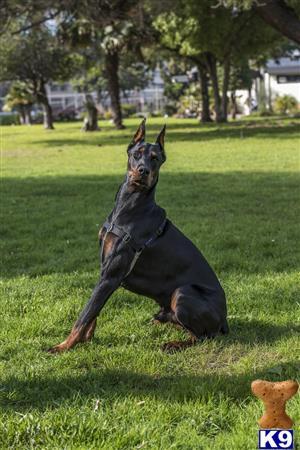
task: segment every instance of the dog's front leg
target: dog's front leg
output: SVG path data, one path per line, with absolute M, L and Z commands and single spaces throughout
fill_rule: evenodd
M 119 284 L 117 284 L 110 279 L 101 279 L 95 288 L 90 299 L 83 310 L 80 316 L 66 340 L 59 344 L 52 347 L 48 350 L 51 353 L 61 352 L 70 349 L 80 342 L 83 342 L 91 338 L 96 324 L 96 319 L 101 310 L 110 296 L 117 288 Z
M 90 339 L 93 335 L 96 324 L 96 319 L 100 312 L 111 295 L 120 285 L 129 268 L 131 259 L 128 258 L 131 256 L 128 252 L 117 253 L 113 253 L 111 258 L 107 258 L 103 265 L 101 278 L 94 290 L 91 297 L 79 317 L 67 339 L 61 343 L 50 348 L 48 352 L 53 353 L 62 352 L 70 349 L 80 342 L 84 342 Z

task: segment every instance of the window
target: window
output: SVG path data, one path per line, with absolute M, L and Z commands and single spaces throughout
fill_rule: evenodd
M 277 76 L 277 83 L 281 84 L 286 83 L 300 83 L 300 75 L 279 75 L 281 76 Z

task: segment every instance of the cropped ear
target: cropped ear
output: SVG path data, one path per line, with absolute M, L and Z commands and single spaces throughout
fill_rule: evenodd
M 145 125 L 146 119 L 145 117 L 139 126 L 131 142 L 128 147 L 128 149 L 134 146 L 137 142 L 146 140 L 145 139 L 145 132 L 146 134 Z
M 165 133 L 166 129 L 166 124 L 165 124 L 157 137 L 156 142 L 158 144 L 159 144 L 161 149 L 164 161 L 166 160 L 166 156 L 164 148 Z

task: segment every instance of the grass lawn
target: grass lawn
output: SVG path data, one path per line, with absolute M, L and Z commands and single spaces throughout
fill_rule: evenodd
M 158 309 L 153 301 L 119 289 L 108 302 L 101 315 L 93 341 L 62 355 L 54 356 L 42 351 L 65 338 L 95 285 L 98 275 L 98 230 L 112 207 L 115 193 L 126 171 L 126 147 L 138 124 L 138 120 L 127 120 L 126 130 L 116 131 L 108 124 L 101 124 L 102 132 L 92 134 L 80 133 L 80 123 L 58 124 L 54 131 L 44 131 L 41 126 L 23 127 L 2 127 L 1 241 L 0 402 L 0 449 L 155 449 L 251 450 L 257 448 L 257 419 L 262 415 L 262 405 L 250 392 L 250 382 L 257 378 L 279 380 L 300 378 L 300 259 L 299 224 L 300 203 L 299 176 L 299 120 L 273 118 L 202 127 L 194 120 L 167 119 L 166 148 L 168 159 L 162 169 L 157 194 L 158 203 L 167 209 L 169 218 L 198 245 L 219 276 L 227 296 L 231 334 L 207 341 L 178 354 L 169 355 L 160 351 L 161 343 L 184 337 L 184 333 L 168 325 L 150 325 L 150 318 Z M 288 412 L 296 422 L 296 439 L 300 448 L 300 394 L 288 402 Z M 160 128 L 163 119 L 148 119 L 148 140 L 153 141 Z

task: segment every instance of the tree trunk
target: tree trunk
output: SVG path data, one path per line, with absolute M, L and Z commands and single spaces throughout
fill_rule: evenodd
M 300 21 L 294 9 L 287 5 L 284 0 L 265 0 L 262 2 L 258 2 L 254 6 L 255 11 L 261 16 L 263 20 L 284 35 L 290 39 L 300 44 Z
M 31 125 L 32 123 L 31 115 L 31 111 L 32 105 L 25 105 L 24 110 L 25 108 L 25 121 L 26 125 Z
M 120 100 L 120 92 L 118 71 L 119 65 L 119 57 L 118 52 L 116 49 L 115 51 L 106 53 L 105 58 L 105 72 L 108 84 L 108 90 L 110 95 L 113 118 L 114 123 L 117 129 L 123 129 L 124 127 L 122 120 L 122 114 Z
M 208 88 L 208 79 L 206 67 L 202 64 L 198 64 L 198 69 L 200 77 L 201 92 L 202 102 L 201 115 L 201 119 L 200 119 L 202 123 L 211 122 L 212 122 L 212 120 L 210 114 L 210 102 Z
M 81 130 L 84 131 L 99 131 L 100 129 L 98 126 L 98 112 L 93 100 L 91 94 L 86 94 L 86 105 L 88 116 L 84 121 L 84 124 Z
M 234 120 L 236 119 L 237 111 L 238 113 L 237 109 L 237 105 L 235 91 L 232 91 L 231 94 L 232 110 L 232 119 Z
M 223 121 L 225 122 L 227 121 L 228 109 L 228 98 L 227 93 L 229 84 L 230 74 L 230 59 L 231 58 L 227 57 L 224 62 L 223 70 L 224 68 L 223 76 L 222 97 L 222 102 L 221 106 Z
M 261 113 L 265 113 L 267 110 L 266 102 L 266 98 L 265 81 L 263 75 L 261 75 L 259 79 L 259 94 L 258 111 Z
M 216 117 L 216 122 L 219 123 L 224 121 L 223 119 L 221 107 L 221 101 L 219 91 L 219 86 L 217 72 L 216 58 L 215 57 L 212 53 L 208 52 L 206 52 L 206 59 L 207 67 L 211 80 L 213 89 L 214 97 L 214 106 Z
M 43 102 L 44 116 L 44 128 L 47 129 L 54 129 L 52 111 L 52 109 L 47 99 L 44 104 Z
M 25 125 L 26 123 L 25 108 L 23 104 L 20 104 L 17 108 L 20 115 L 20 121 L 21 125 Z
M 52 109 L 47 96 L 45 85 L 43 81 L 40 81 L 39 86 L 39 88 L 36 93 L 37 101 L 41 104 L 43 108 L 44 120 L 44 128 L 47 129 L 54 129 L 53 122 L 53 120 Z

